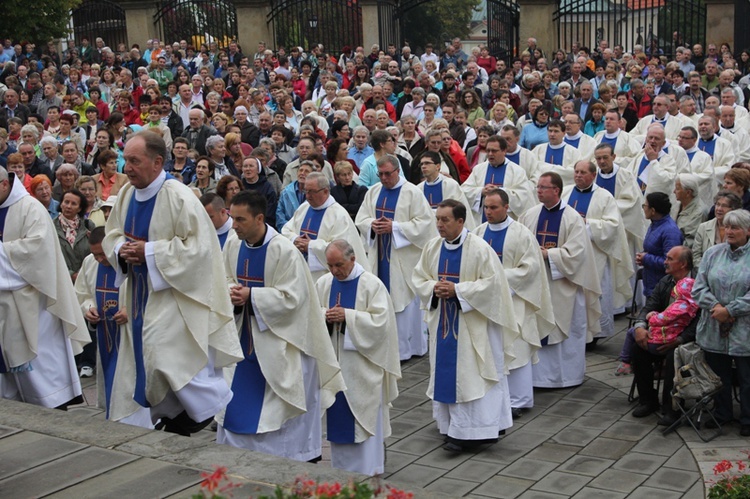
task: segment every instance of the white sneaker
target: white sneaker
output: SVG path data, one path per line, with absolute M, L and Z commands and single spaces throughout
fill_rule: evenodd
M 85 366 L 80 369 L 79 377 L 84 378 L 88 378 L 93 376 L 94 375 L 94 371 L 93 367 Z

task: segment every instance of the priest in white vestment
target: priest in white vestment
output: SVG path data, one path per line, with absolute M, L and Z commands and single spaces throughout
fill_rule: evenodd
M 440 173 L 440 163 L 441 159 L 439 154 L 431 151 L 425 151 L 419 160 L 419 166 L 421 169 L 424 179 L 417 187 L 422 190 L 434 213 L 439 203 L 446 199 L 454 199 L 462 203 L 467 209 L 467 218 L 466 225 L 467 229 L 474 229 L 477 224 L 468 201 L 458 182 L 450 177 Z
M 669 99 L 664 95 L 657 95 L 652 101 L 652 108 L 653 114 L 645 116 L 639 120 L 635 127 L 631 130 L 630 135 L 635 137 L 640 140 L 645 142 L 649 127 L 655 123 L 660 123 L 665 130 L 665 137 L 670 140 L 676 140 L 682 127 L 689 124 L 678 118 L 669 114 Z
M 524 171 L 528 179 L 532 182 L 532 186 L 535 184 L 539 174 L 539 163 L 534 153 L 530 150 L 520 146 L 520 130 L 512 124 L 508 124 L 503 127 L 499 135 L 507 141 L 507 148 L 505 156 L 507 160 L 520 166 Z
M 115 286 L 116 272 L 107 259 L 102 247 L 105 231 L 104 227 L 96 227 L 90 234 L 88 239 L 91 252 L 84 260 L 75 283 L 75 289 L 80 306 L 85 319 L 96 328 L 96 336 L 98 353 L 96 378 L 97 382 L 97 406 L 105 410 L 105 418 L 110 419 L 110 401 L 122 336 L 121 331 L 126 329 L 128 320 L 127 311 L 119 305 L 125 301 L 120 288 Z M 149 409 L 131 399 L 127 416 L 120 418 L 118 422 L 146 428 L 153 428 Z
M 674 188 L 674 182 L 677 172 L 677 166 L 673 157 L 663 150 L 666 143 L 663 126 L 659 124 L 654 124 L 648 128 L 643 151 L 636 156 L 628 167 L 637 180 L 643 196 L 652 192 L 658 192 L 671 193 Z
M 517 218 L 533 204 L 533 185 L 522 168 L 506 158 L 507 142 L 502 137 L 492 136 L 487 141 L 485 150 L 488 160 L 475 166 L 469 177 L 461 186 L 471 207 L 474 216 L 478 222 L 485 222 L 482 207 L 482 200 L 485 193 L 495 188 L 502 188 L 508 195 L 510 199 L 510 214 Z
M 611 145 L 614 149 L 614 152 L 621 162 L 626 163 L 636 156 L 642 149 L 642 145 L 624 130 L 620 129 L 620 113 L 615 109 L 611 109 L 606 112 L 604 119 L 605 129 L 599 132 L 594 135 L 594 140 L 597 145 L 604 143 Z
M 718 191 L 718 186 L 723 182 L 723 176 L 736 161 L 736 157 L 731 135 L 725 133 L 723 137 L 716 134 L 720 131 L 719 121 L 712 115 L 704 115 L 699 119 L 698 126 L 698 131 L 700 138 L 697 142 L 696 147 L 701 151 L 709 155 L 711 159 L 714 172 L 714 182 L 717 188 L 713 192 L 712 196 L 707 200 L 702 199 L 708 206 L 713 199 L 713 197 Z M 690 157 L 692 164 L 694 158 Z
M 327 438 L 331 443 L 331 464 L 335 468 L 366 474 L 371 476 L 384 473 L 385 451 L 384 439 L 391 434 L 389 407 L 398 395 L 397 381 L 401 376 L 395 315 L 388 292 L 381 281 L 357 262 L 354 248 L 346 241 L 340 239 L 332 242 L 325 251 L 329 273 L 317 280 L 316 287 L 347 390 L 336 395 L 336 401 L 327 411 Z
M 66 267 L 52 220 L 43 205 L 29 195 L 23 184 L 11 173 L 0 167 L 0 312 L 0 397 L 52 408 L 64 408 L 82 393 L 74 358 L 91 339 L 76 300 L 72 282 Z
M 596 268 L 600 276 L 601 294 L 600 300 L 601 312 L 600 324 L 601 330 L 593 339 L 610 337 L 615 334 L 614 321 L 615 311 L 623 308 L 632 298 L 630 279 L 634 274 L 632 258 L 629 253 L 627 237 L 617 204 L 612 194 L 596 185 L 597 168 L 595 164 L 589 161 L 579 161 L 575 167 L 575 185 L 563 188 L 563 200 L 568 206 L 579 213 L 583 219 L 592 244 L 595 258 Z
M 337 393 L 346 389 L 320 308 L 318 296 L 303 257 L 291 242 L 265 223 L 266 198 L 255 191 L 244 191 L 235 196 L 230 209 L 238 239 L 229 242 L 224 252 L 224 268 L 237 318 L 243 359 L 228 375 L 234 395 L 223 414 L 218 415 L 217 442 L 300 461 L 318 460 L 321 455 L 322 434 L 321 413 L 333 404 Z
M 502 189 L 495 189 L 486 196 L 484 202 L 484 210 L 487 221 L 475 230 L 474 234 L 484 239 L 493 249 L 502 263 L 511 291 L 515 315 L 519 325 L 520 333 L 513 345 L 515 358 L 511 360 L 507 366 L 509 370 L 508 381 L 510 396 L 514 417 L 520 416 L 522 409 L 533 408 L 533 376 L 532 365 L 538 362 L 537 352 L 541 347 L 541 341 L 555 328 L 555 321 L 545 265 L 535 237 L 527 227 L 508 216 L 509 197 Z
M 714 197 L 718 190 L 719 184 L 715 175 L 717 169 L 726 172 L 728 168 L 715 168 L 713 158 L 705 151 L 714 146 L 724 150 L 724 158 L 727 151 L 731 152 L 732 146 L 724 139 L 715 135 L 710 129 L 712 117 L 706 116 L 701 118 L 702 124 L 708 140 L 702 142 L 702 150 L 699 146 L 699 135 L 694 127 L 686 127 L 682 129 L 678 138 L 679 144 L 685 151 L 691 164 L 688 172 L 696 176 L 699 182 L 699 199 L 707 206 L 711 205 Z
M 307 263 L 314 282 L 328 271 L 325 258 L 325 249 L 330 242 L 336 239 L 344 239 L 350 242 L 354 248 L 356 256 L 364 265 L 366 269 L 370 269 L 366 252 L 356 228 L 346 209 L 337 202 L 330 194 L 330 183 L 326 176 L 319 172 L 312 172 L 306 177 L 305 184 L 306 201 L 299 206 L 292 217 L 281 229 L 281 234 L 292 242 L 303 255 Z
M 465 207 L 455 200 L 445 200 L 437 209 L 437 224 L 441 237 L 433 239 L 425 248 L 414 272 L 413 279 L 426 316 L 430 333 L 430 379 L 427 394 L 433 401 L 433 413 L 440 433 L 448 437 L 443 449 L 453 452 L 469 451 L 481 443 L 495 443 L 500 432 L 512 425 L 512 419 L 507 377 L 507 365 L 514 359 L 513 346 L 519 333 L 507 281 L 501 264 L 494 251 L 486 242 L 463 227 Z
M 720 111 L 720 129 L 717 133 L 722 137 L 733 142 L 735 157 L 737 162 L 746 162 L 750 161 L 750 133 L 740 126 L 736 125 L 736 112 L 734 107 L 730 106 L 721 106 Z
M 546 264 L 557 328 L 542 342 L 542 349 L 538 351 L 539 362 L 533 366 L 534 386 L 542 388 L 560 388 L 580 385 L 584 380 L 586 343 L 592 341 L 594 336 L 600 332 L 599 320 L 601 313 L 599 298 L 601 294 L 600 281 L 597 269 L 592 264 L 595 260 L 592 246 L 582 219 L 577 212 L 565 204 L 561 197 L 563 186 L 561 177 L 552 171 L 541 175 L 537 187 L 537 194 L 541 204 L 525 213 L 519 220 L 536 235 L 537 242 Z
M 186 185 L 163 172 L 163 164 L 167 154 L 163 139 L 148 132 L 142 132 L 130 138 L 125 147 L 125 172 L 131 182 L 120 191 L 107 223 L 103 249 L 110 263 L 117 271 L 116 286 L 124 287 L 124 306 L 128 313 L 128 326 L 122 339 L 112 391 L 110 414 L 115 421 L 126 416 L 133 400 L 150 409 L 152 420 L 171 432 L 188 435 L 208 425 L 216 414 L 226 406 L 233 395 L 220 369 L 234 364 L 242 358 L 220 256 L 221 251 L 213 225 L 199 200 Z
M 575 113 L 570 113 L 562 119 L 565 125 L 565 135 L 563 139 L 565 143 L 577 149 L 579 153 L 580 159 L 590 160 L 593 158 L 596 142 L 593 137 L 587 135 L 582 132 L 583 124 L 581 117 Z
M 539 173 L 551 172 L 555 172 L 562 177 L 564 185 L 573 184 L 573 171 L 574 165 L 581 157 L 579 151 L 574 147 L 569 145 L 563 140 L 565 127 L 564 123 L 559 120 L 551 120 L 547 126 L 549 141 L 548 143 L 538 145 L 533 151 L 537 157 L 540 165 Z
M 204 207 L 215 229 L 216 233 L 222 251 L 226 244 L 227 240 L 235 239 L 237 237 L 232 227 L 233 223 L 223 198 L 215 193 L 207 193 L 200 197 L 201 203 Z
M 427 353 L 427 338 L 423 328 L 422 316 L 412 280 L 412 274 L 424 246 L 436 236 L 435 217 L 422 191 L 399 176 L 400 166 L 398 158 L 387 155 L 378 160 L 377 166 L 380 182 L 369 189 L 354 222 L 367 243 L 370 266 L 389 291 L 396 315 L 399 338 L 400 360 L 407 360 L 413 356 L 421 356 Z

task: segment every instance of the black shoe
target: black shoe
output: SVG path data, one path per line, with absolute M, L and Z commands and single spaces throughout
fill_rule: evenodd
M 322 461 L 322 455 L 320 455 L 306 462 L 310 463 L 315 464 L 321 461 Z
M 189 436 L 194 433 L 196 433 L 205 428 L 214 420 L 213 416 L 208 418 L 204 421 L 198 422 L 189 417 L 186 411 L 183 411 L 174 418 L 162 418 L 161 421 L 165 432 L 173 433 L 185 436 Z
M 632 416 L 637 418 L 641 418 L 646 417 L 650 415 L 658 410 L 658 405 L 650 404 L 641 404 L 632 412 Z
M 750 425 L 741 425 L 740 431 L 740 435 L 746 437 L 750 436 Z
M 516 419 L 520 418 L 523 414 L 523 412 L 521 408 L 512 408 L 511 410 L 512 418 L 515 419 Z
M 465 449 L 460 445 L 449 441 L 442 446 L 443 449 L 449 452 L 456 453 L 460 453 L 464 452 Z
M 679 417 L 676 413 L 672 411 L 668 411 L 661 416 L 657 422 L 657 425 L 664 426 L 668 427 L 673 425 L 677 421 Z

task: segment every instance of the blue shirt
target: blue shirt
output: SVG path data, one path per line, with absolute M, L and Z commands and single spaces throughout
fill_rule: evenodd
M 360 150 L 355 147 L 350 148 L 347 154 L 347 158 L 353 160 L 357 165 L 361 169 L 362 162 L 368 157 L 374 154 L 374 150 L 371 146 L 367 145 L 364 149 Z

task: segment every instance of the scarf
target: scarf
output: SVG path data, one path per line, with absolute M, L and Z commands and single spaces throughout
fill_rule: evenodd
M 60 224 L 65 233 L 65 238 L 73 248 L 77 234 L 79 226 L 80 220 L 77 216 L 74 220 L 69 220 L 61 214 L 59 216 Z

